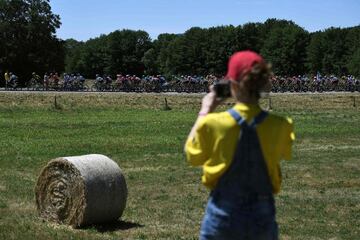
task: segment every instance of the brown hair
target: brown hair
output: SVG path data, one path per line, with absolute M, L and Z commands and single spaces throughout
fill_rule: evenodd
M 266 63 L 260 63 L 255 65 L 254 65 L 251 70 L 251 71 L 246 74 L 243 75 L 239 82 L 242 83 L 242 84 L 249 93 L 250 96 L 255 96 L 258 100 L 260 97 L 260 92 L 265 89 L 266 86 L 270 84 L 269 80 L 272 74 L 271 67 L 271 65 Z

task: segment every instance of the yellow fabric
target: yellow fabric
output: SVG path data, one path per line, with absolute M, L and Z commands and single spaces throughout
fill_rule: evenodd
M 202 183 L 208 188 L 213 189 L 216 185 L 218 180 L 231 164 L 235 150 L 240 130 L 240 127 L 228 112 L 221 112 L 219 113 L 213 113 L 209 114 L 200 120 L 197 126 L 196 134 L 194 138 L 188 138 L 185 145 L 185 151 L 187 159 L 192 166 L 203 166 Z M 293 124 L 291 119 L 269 114 L 262 123 L 257 126 L 257 132 L 264 157 L 273 188 L 273 193 L 279 193 L 281 185 L 281 172 L 279 163 L 281 159 L 291 160 L 291 148 L 295 135 L 293 131 Z M 233 106 L 248 123 L 261 111 L 259 105 L 254 105 L 240 103 Z
M 10 79 L 9 73 L 7 72 L 6 71 L 4 75 L 5 81 L 9 81 Z

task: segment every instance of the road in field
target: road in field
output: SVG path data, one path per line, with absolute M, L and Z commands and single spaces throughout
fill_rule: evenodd
M 26 94 L 32 93 L 33 94 L 47 94 L 51 93 L 62 94 L 120 94 L 124 95 L 135 94 L 158 95 L 173 95 L 196 96 L 201 96 L 205 94 L 206 93 L 197 93 L 175 92 L 162 92 L 158 93 L 154 92 L 123 92 L 117 91 L 119 92 L 109 91 L 55 91 L 33 91 L 25 89 L 11 90 L 5 90 L 4 88 L 0 88 L 0 93 Z M 360 92 L 285 92 L 281 93 L 277 92 L 278 93 L 270 93 L 270 95 L 336 95 L 359 94 L 360 96 Z

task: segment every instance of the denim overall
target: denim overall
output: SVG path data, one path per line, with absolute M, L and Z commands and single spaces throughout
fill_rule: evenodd
M 241 128 L 234 158 L 232 163 L 229 168 L 219 180 L 215 189 L 211 192 L 202 224 L 200 234 L 200 240 L 207 240 L 214 239 L 221 240 L 236 239 L 273 240 L 278 239 L 278 228 L 275 219 L 275 207 L 270 178 L 269 179 L 267 168 L 262 152 L 256 130 L 256 126 L 262 122 L 267 116 L 267 112 L 262 111 L 248 124 L 234 109 L 230 109 L 229 112 Z

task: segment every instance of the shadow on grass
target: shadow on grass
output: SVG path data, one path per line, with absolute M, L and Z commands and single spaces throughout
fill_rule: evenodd
M 139 228 L 144 227 L 144 225 L 137 223 L 127 221 L 117 220 L 118 221 L 108 223 L 98 224 L 87 227 L 88 228 L 96 229 L 97 231 L 101 233 L 112 232 L 120 230 L 126 230 L 134 228 Z

